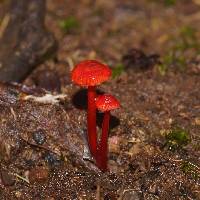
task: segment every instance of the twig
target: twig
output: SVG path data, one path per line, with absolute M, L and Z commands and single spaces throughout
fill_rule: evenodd
M 74 63 L 71 57 L 67 57 L 67 61 L 69 65 L 70 70 L 72 70 L 74 66 Z
M 1 38 L 2 37 L 5 30 L 10 20 L 10 15 L 8 14 L 6 14 L 3 19 L 0 25 L 0 40 Z
M 13 175 L 22 180 L 29 184 L 30 184 L 30 180 L 29 182 L 28 178 L 23 177 L 16 173 L 13 173 Z
M 96 195 L 96 200 L 101 200 L 100 187 L 99 183 L 97 186 Z
M 48 151 L 55 154 L 59 156 L 62 156 L 58 153 L 60 152 L 56 152 L 52 150 L 47 147 L 40 145 L 32 143 L 27 140 L 22 136 L 20 136 L 21 139 L 29 145 L 37 148 L 43 149 L 44 151 Z
M 13 115 L 15 122 L 17 119 L 16 113 L 15 113 L 13 108 L 12 107 L 10 109 L 12 115 Z

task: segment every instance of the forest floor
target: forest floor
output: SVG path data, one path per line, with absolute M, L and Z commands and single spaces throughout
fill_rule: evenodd
M 77 1 L 69 0 L 47 0 L 47 7 L 46 26 L 55 36 L 58 42 L 58 47 L 56 53 L 32 72 L 22 83 L 28 87 L 18 86 L 0 86 L 1 100 L 1 122 L 0 127 L 4 136 L 14 137 L 7 143 L 17 147 L 9 153 L 10 158 L 1 162 L 0 196 L 2 200 L 27 199 L 41 200 L 74 199 L 121 200 L 160 199 L 165 200 L 200 199 L 200 25 L 200 0 L 140 0 L 136 1 L 110 0 L 81 0 Z M 112 113 L 109 140 L 109 171 L 105 173 L 99 172 L 91 161 L 82 160 L 84 156 L 85 143 L 82 139 L 86 129 L 86 90 L 71 83 L 70 72 L 77 63 L 85 59 L 96 59 L 108 64 L 113 70 L 112 79 L 98 87 L 99 92 L 111 93 L 119 99 L 122 107 Z M 26 96 L 32 94 L 39 96 L 46 94 L 48 90 L 52 95 L 65 94 L 64 100 L 57 104 L 36 102 L 27 100 Z M 98 112 L 98 131 L 101 131 L 102 114 Z M 7 148 L 5 143 L 5 149 L 0 147 L 0 156 Z M 42 92 L 38 88 L 43 88 L 47 90 Z M 4 5 L 0 3 L 0 12 Z

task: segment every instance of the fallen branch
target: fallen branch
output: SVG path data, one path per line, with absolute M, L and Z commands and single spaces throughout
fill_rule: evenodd
M 56 46 L 55 41 L 53 35 L 46 30 L 44 26 L 45 10 L 45 0 L 11 0 L 9 10 L 7 14 L 5 15 L 0 27 L 0 80 L 8 82 L 9 81 L 21 81 L 33 70 L 35 66 L 42 62 L 54 51 Z

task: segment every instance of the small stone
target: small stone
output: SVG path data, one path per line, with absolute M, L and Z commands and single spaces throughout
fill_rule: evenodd
M 15 194 L 16 198 L 21 198 L 22 194 L 20 191 L 16 191 Z
M 44 182 L 48 179 L 49 173 L 49 172 L 48 168 L 42 167 L 38 167 L 31 169 L 29 172 L 29 179 L 30 183 L 39 182 Z
M 5 186 L 10 186 L 14 185 L 15 181 L 14 177 L 12 176 L 14 175 L 9 174 L 9 172 L 5 170 L 1 170 L 1 177 L 2 181 Z
M 47 161 L 49 165 L 53 166 L 57 166 L 60 165 L 61 161 L 59 156 L 56 154 L 52 152 L 47 152 L 44 156 L 45 161 Z
M 109 138 L 109 152 L 116 153 L 118 153 L 120 150 L 120 145 L 118 145 L 122 142 L 121 141 L 120 137 L 116 136 L 113 136 Z
M 128 155 L 133 156 L 137 155 L 138 154 L 142 151 L 143 151 L 143 148 L 141 147 L 143 147 L 141 143 L 137 143 L 135 144 L 130 148 L 129 152 L 127 152 Z
M 154 194 L 156 195 L 158 190 L 157 187 L 157 186 L 158 185 L 154 184 L 150 186 L 148 190 L 149 193 Z
M 195 124 L 199 126 L 200 126 L 200 118 L 196 117 L 198 118 L 195 118 Z
M 170 117 L 168 121 L 170 125 L 171 124 L 173 123 L 173 119 L 171 118 Z
M 2 140 L 0 140 L 0 145 L 1 143 L 0 148 L 0 159 L 9 160 L 10 158 L 11 146 L 8 141 Z
M 139 192 L 131 190 L 126 190 L 128 191 L 125 191 L 123 196 L 122 199 L 123 200 L 140 200 L 141 198 L 141 194 Z
M 40 130 L 35 131 L 32 136 L 34 140 L 38 145 L 41 145 L 45 142 L 46 138 L 45 133 L 42 129 L 38 129 Z

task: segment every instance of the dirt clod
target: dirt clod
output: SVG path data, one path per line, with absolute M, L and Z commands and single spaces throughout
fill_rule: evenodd
M 11 186 L 15 184 L 15 178 L 14 177 L 9 171 L 5 170 L 2 169 L 0 173 L 1 173 L 1 178 L 3 185 L 7 186 Z
M 30 183 L 39 182 L 43 182 L 47 181 L 49 174 L 49 169 L 45 167 L 38 167 L 31 169 L 29 172 L 29 179 Z

